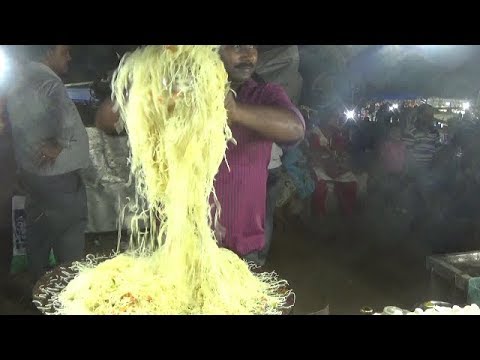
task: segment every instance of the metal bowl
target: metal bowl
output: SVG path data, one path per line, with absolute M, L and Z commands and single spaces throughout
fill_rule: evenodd
M 32 291 L 33 303 L 40 312 L 45 315 L 51 315 L 56 314 L 55 305 L 52 301 L 52 297 L 59 294 L 77 274 L 77 272 L 73 267 L 73 263 L 70 264 L 59 266 L 48 272 L 36 283 Z M 295 302 L 295 297 L 294 293 L 291 293 L 286 302 L 286 306 L 282 311 L 282 315 L 292 315 Z M 291 290 L 287 286 L 279 289 L 280 294 L 285 294 Z M 255 272 L 262 273 L 262 269 L 258 268 L 253 270 Z M 99 260 L 102 261 L 106 260 L 108 258 L 104 258 Z
M 52 304 L 52 297 L 59 294 L 77 274 L 76 270 L 72 269 L 72 264 L 59 266 L 48 272 L 44 276 L 38 280 L 33 289 L 32 293 L 33 303 L 42 314 L 49 315 L 55 314 L 54 304 Z

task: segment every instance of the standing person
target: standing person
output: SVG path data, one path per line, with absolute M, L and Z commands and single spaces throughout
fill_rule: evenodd
M 413 185 L 415 205 L 415 217 L 411 227 L 415 231 L 426 226 L 434 208 L 435 193 L 438 182 L 434 175 L 432 167 L 434 158 L 441 147 L 439 132 L 434 126 L 435 119 L 433 107 L 427 104 L 423 104 L 417 108 L 417 119 L 413 128 L 406 132 L 403 139 L 407 146 L 407 170 L 410 177 L 414 180 Z
M 303 139 L 305 131 L 305 122 L 300 112 L 293 104 L 281 86 L 270 83 L 258 83 L 252 79 L 257 61 L 257 48 L 253 45 L 223 45 L 219 51 L 231 83 L 231 87 L 237 95 L 231 92 L 227 95 L 226 104 L 231 130 L 238 145 L 229 147 L 226 154 L 226 158 L 231 170 L 229 170 L 225 161 L 221 165 L 214 185 L 221 208 L 220 224 L 224 228 L 223 237 L 218 242 L 246 259 L 262 265 L 258 254 L 265 246 L 265 223 L 268 169 L 273 143 L 280 145 L 292 145 Z
M 316 186 L 315 191 L 312 197 L 312 209 L 315 216 L 324 216 L 327 212 L 327 200 L 329 189 L 333 190 L 337 198 L 342 213 L 346 216 L 352 216 L 355 206 L 358 194 L 358 179 L 351 170 L 347 156 L 347 146 L 348 142 L 341 130 L 338 119 L 338 114 L 331 112 L 326 115 L 325 120 L 321 122 L 320 126 L 314 128 L 310 137 L 312 164 L 316 179 Z
M 20 177 L 26 192 L 27 256 L 29 272 L 34 282 L 47 270 L 51 248 L 59 264 L 82 259 L 84 255 L 87 214 L 86 191 L 80 174 L 81 170 L 87 168 L 90 162 L 88 137 L 80 116 L 73 102 L 68 96 L 66 88 L 60 77 L 66 74 L 71 60 L 70 47 L 66 45 L 39 45 L 31 47 L 33 61 L 26 64 L 22 81 L 8 98 L 7 107 L 12 126 L 13 143 Z
M 428 172 L 430 172 L 433 158 L 441 146 L 440 139 L 440 134 L 434 125 L 435 121 L 433 107 L 427 104 L 422 104 L 417 111 L 417 119 L 413 128 L 409 129 L 404 136 L 404 139 L 410 152 L 413 168 L 422 175 L 426 176 Z

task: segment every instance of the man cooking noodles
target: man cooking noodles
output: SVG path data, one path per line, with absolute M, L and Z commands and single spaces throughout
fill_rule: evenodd
M 264 248 L 265 239 L 266 187 L 273 142 L 289 147 L 304 138 L 305 122 L 299 110 L 293 105 L 285 91 L 279 85 L 258 82 L 253 79 L 258 53 L 255 45 L 223 45 L 220 49 L 220 54 L 229 77 L 232 91 L 226 97 L 225 104 L 228 114 L 228 119 L 236 145 L 230 144 L 225 155 L 230 169 L 224 160 L 221 165 L 214 184 L 215 190 L 221 209 L 220 218 L 215 230 L 219 244 L 231 250 L 247 260 L 263 265 L 259 252 Z M 112 105 L 109 112 L 104 108 L 96 115 L 96 126 L 105 131 L 114 131 L 118 126 L 111 121 Z
M 221 206 L 221 216 L 219 221 L 224 230 L 221 244 L 246 259 L 263 266 L 257 253 L 264 248 L 265 237 L 266 186 L 273 142 L 282 145 L 292 145 L 303 139 L 305 128 L 304 120 L 300 112 L 292 103 L 283 88 L 271 83 L 259 83 L 252 79 L 257 61 L 258 52 L 255 45 L 223 45 L 219 51 L 229 77 L 232 91 L 227 95 L 226 104 L 230 126 L 237 145 L 230 145 L 225 155 L 231 170 L 224 161 L 221 165 L 214 184 L 216 193 Z

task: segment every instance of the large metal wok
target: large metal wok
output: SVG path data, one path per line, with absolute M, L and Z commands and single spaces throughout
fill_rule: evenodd
M 60 305 L 54 301 L 55 297 L 60 293 L 77 274 L 76 270 L 73 268 L 73 264 L 68 264 L 59 266 L 48 272 L 36 283 L 33 289 L 33 302 L 39 311 L 46 315 L 52 315 L 56 313 L 56 309 Z M 293 313 L 293 308 L 295 300 L 294 293 L 287 300 L 287 308 L 283 311 L 283 315 L 288 315 Z M 262 269 L 258 268 L 253 270 L 257 272 L 262 272 Z M 100 262 L 106 260 L 107 258 L 100 258 Z M 284 292 L 289 290 L 285 288 L 280 290 Z M 94 261 L 91 257 L 88 261 Z

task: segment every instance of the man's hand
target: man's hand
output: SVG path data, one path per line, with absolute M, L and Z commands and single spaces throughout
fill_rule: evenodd
M 230 90 L 227 95 L 225 99 L 225 107 L 227 111 L 228 119 L 228 124 L 230 125 L 234 123 L 236 118 L 237 103 L 236 102 L 234 92 Z
M 50 141 L 46 141 L 48 142 L 43 143 L 38 154 L 38 163 L 40 167 L 43 167 L 47 165 L 53 165 L 56 159 L 62 150 L 62 147 L 55 142 Z
M 222 244 L 226 235 L 226 228 L 221 224 L 217 221 L 215 225 L 214 231 L 215 237 L 217 241 L 218 244 Z

